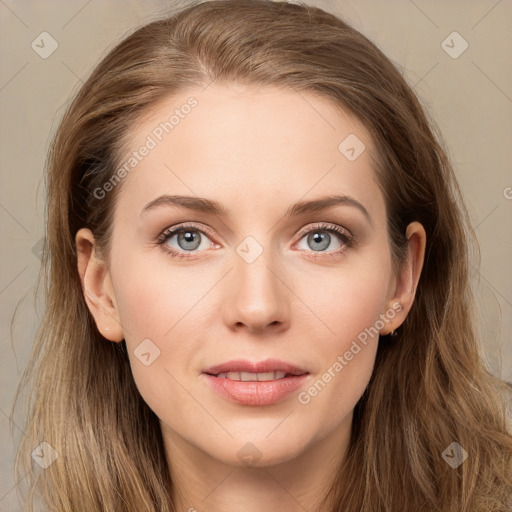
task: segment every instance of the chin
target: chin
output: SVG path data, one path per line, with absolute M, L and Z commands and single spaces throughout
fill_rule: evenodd
M 272 439 L 272 434 L 266 438 L 266 434 L 259 438 L 253 435 L 248 437 L 243 440 L 231 440 L 228 445 L 219 446 L 219 453 L 210 453 L 211 456 L 228 465 L 236 467 L 268 467 L 287 462 L 296 458 L 302 453 L 302 449 L 298 449 L 298 443 L 292 438 L 288 437 L 286 441 Z

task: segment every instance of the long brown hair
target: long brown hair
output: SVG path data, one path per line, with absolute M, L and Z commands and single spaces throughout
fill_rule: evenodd
M 46 309 L 23 382 L 31 392 L 25 438 L 20 447 L 17 467 L 30 473 L 26 510 L 32 510 L 33 497 L 39 494 L 50 509 L 62 511 L 159 512 L 174 511 L 172 476 L 168 469 L 158 419 L 144 402 L 134 384 L 124 344 L 110 343 L 100 335 L 86 305 L 78 274 L 74 236 L 80 227 L 90 227 L 101 250 L 108 254 L 117 187 L 102 198 L 93 192 L 104 185 L 118 169 L 123 142 L 144 113 L 162 99 L 190 87 L 217 82 L 284 87 L 291 91 L 317 93 L 358 118 L 370 133 L 377 149 L 375 168 L 386 202 L 389 240 L 397 267 L 406 249 L 405 229 L 411 221 L 420 221 L 427 233 L 426 257 L 413 307 L 397 336 L 381 338 L 371 382 L 355 408 L 350 448 L 321 510 L 352 512 L 443 511 L 510 511 L 512 496 L 512 441 L 500 390 L 506 388 L 482 363 L 474 322 L 475 311 L 468 275 L 471 232 L 454 174 L 435 129 L 401 74 L 375 45 L 340 19 L 317 8 L 301 4 L 263 0 L 217 0 L 185 6 L 164 20 L 153 22 L 131 34 L 102 60 L 67 109 L 52 143 L 47 164 L 47 243 L 43 258 Z M 34 471 L 30 453 L 43 440 L 54 448 L 59 457 L 47 469 Z M 442 455 L 455 441 L 469 454 L 465 462 L 453 469 Z

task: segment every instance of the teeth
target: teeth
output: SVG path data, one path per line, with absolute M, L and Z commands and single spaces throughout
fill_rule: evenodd
M 226 378 L 230 380 L 241 381 L 263 381 L 278 380 L 283 378 L 286 376 L 286 372 L 282 371 L 274 371 L 270 372 L 255 373 L 247 372 L 228 372 L 220 373 L 216 376 L 219 378 Z
M 277 371 L 275 372 L 276 376 L 276 379 L 280 379 L 285 377 L 286 376 L 286 372 L 282 371 Z
M 282 377 L 275 375 L 278 373 L 280 374 L 285 372 L 263 372 L 265 373 L 261 373 L 257 374 L 257 380 L 260 381 L 268 381 L 277 379 Z

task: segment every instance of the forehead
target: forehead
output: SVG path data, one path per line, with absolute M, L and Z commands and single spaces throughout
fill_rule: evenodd
M 330 194 L 349 194 L 376 210 L 384 205 L 372 166 L 373 144 L 367 131 L 357 119 L 342 110 L 330 100 L 319 95 L 274 87 L 258 88 L 249 86 L 212 84 L 205 89 L 191 88 L 166 98 L 147 112 L 138 124 L 129 131 L 124 148 L 122 163 L 132 160 L 133 167 L 126 166 L 129 171 L 121 184 L 120 202 L 127 198 L 132 208 L 141 210 L 147 202 L 164 193 L 193 195 L 211 197 L 222 203 L 237 204 L 248 209 L 255 204 L 276 208 L 278 203 L 290 203 L 302 198 Z

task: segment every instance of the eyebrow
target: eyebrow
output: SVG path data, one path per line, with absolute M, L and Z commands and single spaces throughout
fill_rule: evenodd
M 214 200 L 198 197 L 178 195 L 162 195 L 148 203 L 142 210 L 141 215 L 160 206 L 177 206 L 196 211 L 216 215 L 222 217 L 226 217 L 231 214 L 231 210 L 225 207 L 220 203 Z M 306 201 L 300 201 L 290 206 L 285 213 L 283 217 L 288 218 L 314 212 L 318 212 L 337 205 L 343 205 L 355 207 L 361 211 L 373 227 L 373 221 L 367 209 L 358 201 L 354 198 L 346 195 L 331 195 L 317 199 Z

